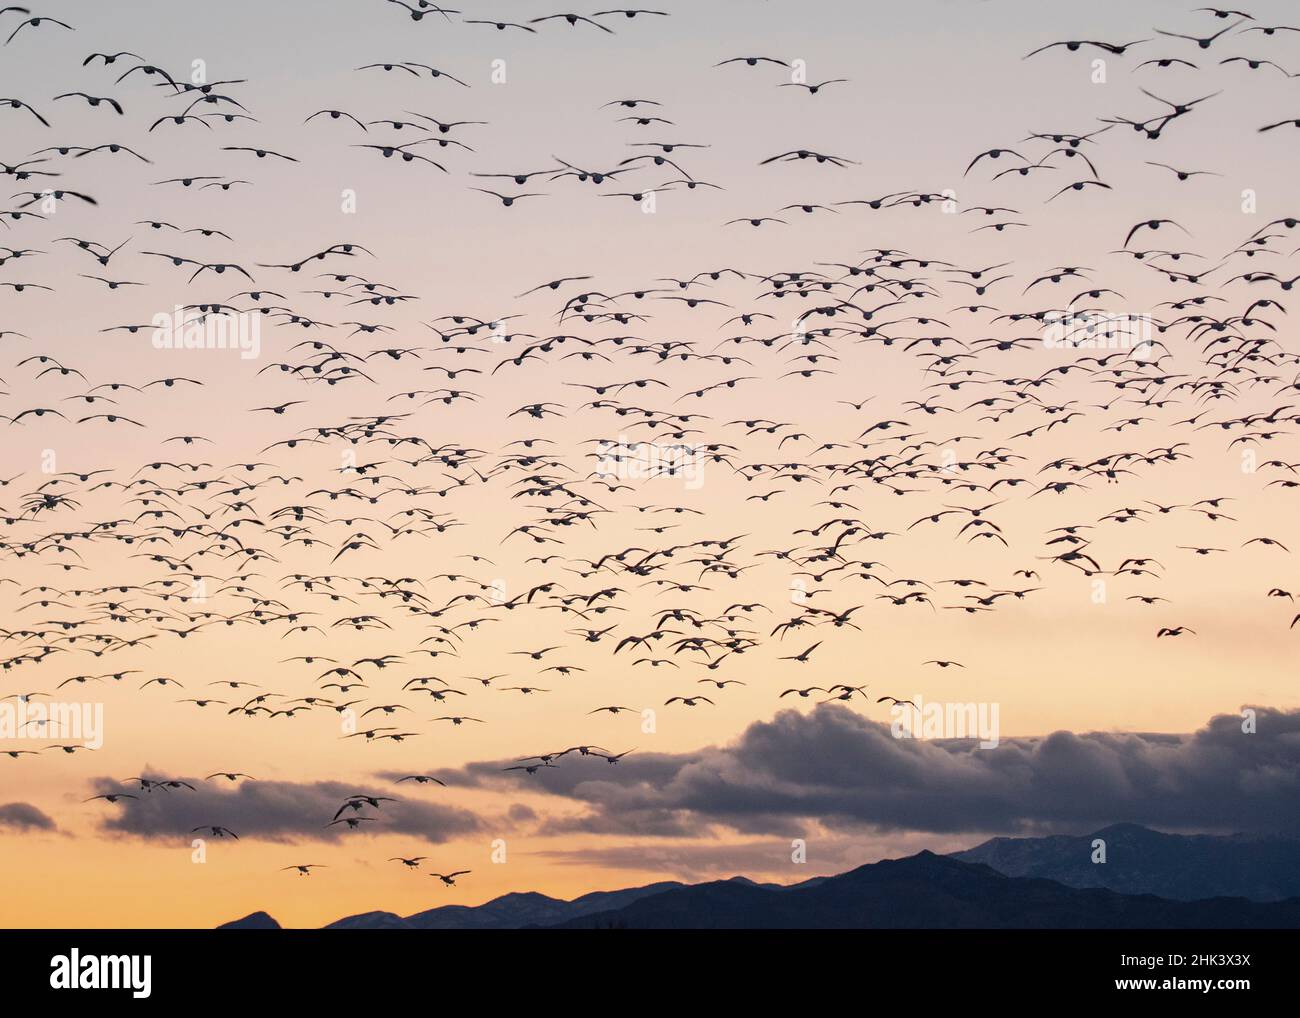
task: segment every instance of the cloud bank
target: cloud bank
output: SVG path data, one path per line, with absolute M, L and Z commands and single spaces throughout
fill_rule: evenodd
M 53 831 L 58 829 L 52 819 L 38 808 L 28 803 L 13 802 L 0 805 L 0 829 L 19 831 Z
M 189 837 L 192 827 L 218 825 L 231 829 L 238 837 L 284 842 L 306 839 L 328 842 L 373 834 L 403 834 L 436 844 L 479 829 L 480 820 L 469 811 L 407 798 L 405 792 L 390 793 L 333 782 L 298 783 L 279 781 L 241 781 L 237 786 L 222 788 L 201 779 L 186 778 L 195 790 L 184 789 L 147 791 L 131 790 L 138 798 L 120 800 L 102 826 L 107 831 L 153 839 Z M 328 826 L 345 799 L 357 793 L 395 795 L 399 802 L 381 802 L 379 810 L 365 805 L 358 814 L 349 810 L 343 815 L 375 818 L 350 831 L 345 824 Z M 105 777 L 96 781 L 96 792 L 121 791 L 121 784 Z
M 1008 739 L 987 750 L 968 740 L 925 741 L 893 738 L 888 727 L 838 706 L 824 706 L 804 715 L 791 710 L 750 726 L 734 744 L 681 754 L 633 753 L 617 765 L 572 754 L 533 775 L 500 771 L 506 762 L 486 762 L 439 774 L 451 785 L 530 787 L 583 807 L 575 815 L 550 817 L 541 833 L 581 833 L 697 838 L 719 827 L 748 834 L 796 836 L 811 823 L 828 830 L 922 831 L 935 834 L 1080 833 L 1118 822 L 1133 822 L 1169 830 L 1300 834 L 1300 712 L 1254 707 L 1255 732 L 1243 732 L 1243 715 L 1219 715 L 1191 734 L 1089 733 L 1056 732 L 1044 737 Z

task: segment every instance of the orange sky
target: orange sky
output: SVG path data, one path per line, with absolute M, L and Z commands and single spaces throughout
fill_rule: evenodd
M 651 321 L 593 326 L 555 316 L 574 288 L 515 296 L 558 276 L 588 275 L 608 295 L 728 266 L 758 275 L 862 261 L 870 248 L 897 248 L 967 267 L 1013 262 L 1014 280 L 984 300 L 1004 311 L 1049 308 L 1062 292 L 1023 286 L 1057 265 L 1085 264 L 1115 311 L 1177 315 L 1159 303 L 1194 293 L 1115 253 L 1133 223 L 1156 214 L 1188 225 L 1145 238 L 1203 252 L 1207 267 L 1274 218 L 1290 214 L 1291 140 L 1254 129 L 1295 109 L 1273 80 L 1229 67 L 1162 80 L 1138 77 L 1136 50 L 1095 85 L 1083 53 L 1019 58 L 1056 37 L 1147 38 L 1154 23 L 1206 28 L 1163 3 L 1118 4 L 1046 18 L 1040 4 L 811 5 L 807 11 L 729 0 L 619 25 L 616 37 L 552 26 L 530 39 L 341 3 L 266 5 L 236 0 L 215 13 L 194 4 L 124 12 L 76 2 L 50 5 L 78 30 L 33 32 L 4 51 L 0 89 L 52 112 L 53 130 L 4 110 L 0 162 L 11 164 L 50 144 L 130 143 L 153 159 L 57 157 L 61 186 L 95 193 L 96 208 L 65 201 L 48 221 L 14 223 L 0 243 L 49 253 L 0 265 L 0 280 L 50 284 L 56 292 L 0 290 L 0 328 L 32 337 L 0 339 L 0 413 L 59 406 L 72 418 L 5 426 L 0 511 L 18 516 L 51 452 L 60 471 L 108 468 L 124 483 L 154 459 L 211 463 L 193 477 L 161 470 L 161 483 L 238 475 L 230 464 L 263 461 L 303 482 L 249 496 L 261 518 L 339 480 L 343 441 L 263 451 L 307 428 L 411 409 L 397 431 L 479 451 L 484 475 L 535 435 L 580 478 L 600 437 L 647 438 L 647 429 L 587 408 L 589 385 L 654 377 L 668 385 L 625 393 L 627 403 L 710 416 L 692 440 L 734 443 L 739 463 L 806 462 L 819 442 L 852 442 L 863 428 L 937 394 L 913 351 L 836 340 L 832 375 L 783 379 L 798 351 L 735 346 L 752 365 L 619 356 L 606 363 L 548 357 L 488 373 L 525 340 L 457 358 L 424 325 L 443 315 L 509 316 L 512 333 L 688 339 L 707 354 L 729 335 L 788 333 L 798 311 L 831 298 L 756 300 L 764 286 L 724 279 L 692 291 L 730 309 L 625 299 L 620 307 Z M 1289 579 L 1285 552 L 1242 542 L 1265 534 L 1291 544 L 1292 492 L 1244 470 L 1228 435 L 1175 424 L 1204 408 L 1210 420 L 1272 409 L 1293 369 L 1283 364 L 1278 381 L 1201 408 L 1190 393 L 1134 430 L 1104 431 L 1126 412 L 1093 410 L 1067 429 L 1013 440 L 1033 419 L 980 422 L 981 410 L 909 419 L 940 454 L 1011 446 L 1027 460 L 1008 469 L 1032 480 L 1045 462 L 1188 442 L 1191 459 L 1061 497 L 1029 488 L 899 498 L 872 484 L 846 496 L 870 527 L 900 536 L 853 546 L 896 578 L 980 577 L 1005 590 L 1017 569 L 1038 569 L 1035 595 L 976 616 L 876 601 L 877 583 L 834 579 L 808 603 L 837 610 L 864 603 L 853 628 L 768 632 L 795 613 L 790 564 L 755 553 L 820 543 L 796 532 L 844 514 L 823 505 L 835 480 L 756 503 L 746 497 L 779 486 L 708 463 L 698 488 L 667 477 L 585 494 L 610 509 L 545 548 L 509 531 L 538 516 L 539 499 L 513 497 L 524 471 L 376 507 L 314 501 L 334 518 L 426 504 L 461 525 L 330 560 L 349 527 L 331 524 L 328 548 L 281 550 L 255 567 L 257 592 L 329 620 L 381 609 L 377 600 L 337 605 L 283 586 L 287 573 L 417 577 L 436 605 L 500 580 L 508 598 L 553 578 L 575 593 L 619 585 L 618 612 L 584 621 L 553 610 L 457 606 L 444 623 L 491 614 L 450 659 L 411 654 L 436 623 L 381 607 L 392 630 L 285 635 L 285 626 L 220 626 L 103 656 L 67 652 L 5 672 L 0 692 L 51 691 L 72 675 L 138 669 L 140 674 L 76 691 L 105 709 L 105 744 L 99 751 L 0 759 L 0 802 L 27 802 L 54 820 L 55 831 L 0 828 L 0 865 L 13 874 L 0 922 L 17 926 L 206 926 L 264 908 L 286 925 L 315 925 L 371 908 L 407 913 L 529 888 L 560 896 L 660 879 L 746 874 L 785 882 L 920 848 L 961 848 L 985 836 L 799 828 L 763 837 L 718 826 L 689 839 L 538 833 L 545 819 L 579 813 L 581 804 L 506 784 L 484 789 L 396 787 L 380 773 L 427 773 L 596 742 L 611 751 L 676 754 L 729 743 L 782 707 L 813 708 L 777 695 L 791 684 L 867 683 L 873 694 L 855 708 L 888 722 L 878 695 L 999 704 L 1003 737 L 1098 731 L 1187 733 L 1247 703 L 1295 708 L 1288 602 L 1263 596 Z M 132 774 L 197 778 L 220 769 L 298 784 L 332 781 L 473 812 L 480 828 L 433 845 L 409 833 L 211 843 L 206 863 L 192 863 L 189 841 L 114 834 L 102 822 L 120 807 L 83 799 Z M 265 325 L 263 357 L 152 349 L 147 335 L 100 330 L 251 288 L 235 273 L 199 280 L 143 250 L 245 264 L 274 299 L 330 322 L 385 322 L 393 331 L 360 337 Z M 68 617 L 69 609 L 30 607 L 29 588 L 141 583 L 166 574 L 134 545 L 76 544 L 86 570 L 64 572 L 54 551 L 18 558 L 16 542 L 142 512 L 125 491 L 77 485 L 79 506 L 2 527 L 5 632 Z M 315 652 L 345 662 L 390 652 L 408 655 L 398 668 L 369 673 L 366 703 L 411 706 L 399 724 L 421 736 L 399 745 L 347 740 L 333 711 L 255 720 L 180 702 L 236 678 L 290 698 L 319 693 L 318 667 L 282 659 Z M 1137 84 L 1184 99 L 1226 89 L 1156 145 L 1119 126 L 1088 152 L 1113 188 L 1043 201 L 1071 177 L 990 180 L 1000 165 L 961 171 L 989 145 L 1019 146 L 1029 131 L 1093 129 L 1098 117 L 1158 112 Z M 673 157 L 725 191 L 665 191 L 653 216 L 575 180 L 530 183 L 548 197 L 502 209 L 468 173 L 537 170 L 559 158 L 605 168 L 639 139 L 702 143 Z M 653 629 L 660 610 L 683 604 L 711 616 L 747 600 L 771 606 L 752 623 L 762 644 L 719 670 L 649 668 L 564 630 L 617 625 L 617 636 Z M 610 572 L 589 579 L 526 559 L 559 552 L 568 560 L 739 534 L 746 573 L 685 597 Z M 80 62 L 102 47 L 129 48 L 178 73 L 200 58 L 260 123 L 147 127 L 177 105 L 140 77 Z M 452 174 L 348 147 L 380 135 L 306 117 L 319 108 L 488 122 L 455 133 L 475 150 L 428 149 Z M 955 190 L 962 204 L 1014 205 L 1031 230 L 970 233 L 985 217 L 911 208 L 804 214 L 780 206 L 876 196 L 905 189 Z M 394 309 L 309 298 L 316 270 L 267 269 L 347 241 L 375 253 L 327 263 L 420 297 Z M 266 365 L 302 359 L 308 337 L 362 353 L 388 346 L 424 347 L 420 360 L 366 362 L 374 382 L 311 387 Z M 1094 524 L 1092 553 L 1108 565 L 1147 555 L 1164 564 L 1157 581 L 1110 576 L 1104 604 L 1082 572 L 1044 561 L 1052 527 Z M 902 335 L 1033 336 L 1036 329 L 949 310 L 975 298 L 930 268 L 907 267 L 943 290 L 923 306 L 946 324 L 908 325 Z M 105 382 L 142 383 L 179 374 L 205 383 L 119 394 L 121 412 L 147 426 L 76 424 L 70 397 Z M 907 529 L 928 511 L 1006 499 L 995 516 L 1009 546 L 956 541 L 953 521 Z M 808 61 L 812 78 L 850 78 L 815 97 L 781 87 L 781 72 L 711 65 L 749 51 Z M 1120 526 L 1097 521 L 1122 506 L 1182 503 L 1226 497 L 1221 523 L 1185 512 Z M 978 361 L 1001 378 L 1032 378 L 1079 355 L 1034 347 Z M 130 243 L 104 273 L 147 285 L 111 291 L 82 276 L 102 269 L 60 236 Z M 639 134 L 601 104 L 626 96 L 655 96 L 674 125 Z M 410 484 L 441 489 L 470 468 L 392 468 L 411 449 L 356 447 Z M 1089 407 L 1118 394 L 1094 378 L 1066 375 L 1040 399 Z M 353 69 L 380 59 L 422 60 L 465 78 L 472 86 Z M 858 161 L 856 166 L 757 165 L 760 159 L 805 144 Z M 405 679 L 431 673 L 471 694 L 441 706 L 400 691 Z M 387 860 L 402 853 L 473 873 L 451 890 Z M 409 408 L 394 393 L 449 386 L 478 392 L 479 402 Z M 254 180 L 246 190 L 196 191 L 153 183 L 189 172 Z M 1170 334 L 1170 373 L 1207 374 L 1197 343 Z M 727 424 L 767 417 L 813 437 L 790 445 Z M 80 88 L 121 98 L 126 118 L 51 97 Z M 498 672 L 551 690 L 527 698 L 465 681 Z M 511 652 L 563 644 L 549 660 L 586 669 L 565 678 Z M 1154 159 L 1221 173 L 1183 186 L 1145 163 Z M 148 229 L 151 219 L 226 230 L 234 242 Z M 1265 290 L 1237 282 L 1213 314 L 1237 314 Z M 220 151 L 220 145 L 265 145 L 298 157 L 296 165 Z M 538 399 L 564 404 L 566 417 L 537 422 L 509 412 Z M 822 463 L 900 449 L 880 433 L 863 449 L 824 452 Z M 656 709 L 653 734 L 633 715 L 589 715 L 606 703 Z M 646 504 L 695 508 L 653 535 Z M 185 498 L 187 523 L 231 500 L 206 492 Z M 84 377 L 39 376 L 32 354 L 52 355 Z M 756 380 L 694 401 L 689 390 L 743 374 Z M 729 218 L 780 213 L 789 225 L 722 227 Z M 749 329 L 722 324 L 741 307 L 775 315 Z M 703 689 L 718 702 L 691 709 L 662 702 Z M 206 555 L 194 568 L 227 578 L 241 567 Z M 227 615 L 247 607 L 228 590 L 203 607 Z M 1286 437 L 1259 446 L 1260 458 L 1290 459 Z M 455 728 L 429 719 L 456 711 L 487 721 Z M 789 840 L 809 838 L 809 864 L 789 863 Z M 280 868 L 309 861 L 328 866 L 305 880 Z M 1281 238 L 1271 267 L 1283 275 L 1294 242 Z M 939 399 L 962 408 L 984 393 L 966 388 Z M 451 382 L 429 365 L 484 369 Z M 1197 636 L 1156 641 L 1156 627 L 1177 625 Z M 807 666 L 779 660 L 826 640 Z M 156 674 L 178 678 L 184 690 L 139 685 Z M 698 678 L 743 679 L 716 696 Z M 283 417 L 249 411 L 304 398 Z M 1278 59 L 1300 65 L 1289 43 L 1268 42 Z M 655 184 L 644 171 L 603 191 Z M 1172 602 L 1146 607 L 1125 598 L 1151 592 Z M 193 448 L 164 441 L 177 434 L 211 438 Z M 963 670 L 924 667 L 931 658 L 960 659 Z M 1179 545 L 1230 548 L 1206 560 Z M 506 60 L 507 83 L 491 84 L 493 60 Z M 339 211 L 344 190 L 357 193 L 356 215 Z M 506 839 L 507 863 L 492 863 L 494 840 Z M 1258 195 L 1257 212 L 1242 213 L 1242 191 Z M 140 636 L 152 627 L 92 626 Z

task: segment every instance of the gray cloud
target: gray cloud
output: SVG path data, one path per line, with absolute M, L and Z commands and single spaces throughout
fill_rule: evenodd
M 784 884 L 795 883 L 810 877 L 838 873 L 870 861 L 914 854 L 923 848 L 937 851 L 942 847 L 929 835 L 895 836 L 886 841 L 850 836 L 820 836 L 812 840 L 805 863 L 793 861 L 791 838 L 770 838 L 739 842 L 703 839 L 688 842 L 661 840 L 625 844 L 538 851 L 536 857 L 565 866 L 630 870 L 664 875 L 690 883 L 739 875 Z M 951 849 L 969 847 L 965 842 L 952 844 Z
M 58 830 L 53 820 L 38 808 L 28 803 L 13 802 L 0 805 L 0 827 L 20 831 L 34 831 L 38 830 L 51 831 Z
M 538 820 L 538 815 L 532 807 L 522 803 L 515 803 L 510 806 L 506 812 L 505 819 L 513 823 L 528 823 Z
M 615 767 L 600 759 L 569 756 L 531 776 L 501 772 L 502 762 L 480 763 L 442 775 L 449 783 L 532 787 L 584 806 L 579 816 L 551 816 L 540 831 L 698 838 L 717 826 L 750 834 L 798 836 L 797 823 L 816 824 L 829 831 L 918 831 L 936 834 L 1083 832 L 1117 822 L 1136 822 L 1162 829 L 1294 833 L 1300 830 L 1300 712 L 1257 707 L 1257 734 L 1244 734 L 1240 715 L 1219 715 L 1191 734 L 1087 733 L 1056 732 L 1044 737 L 1004 739 L 996 749 L 981 749 L 973 740 L 896 740 L 887 725 L 873 722 L 842 707 L 828 705 L 805 715 L 790 710 L 750 726 L 734 744 L 682 754 L 633 753 Z
M 404 791 L 396 795 L 400 802 L 383 802 L 378 810 L 364 805 L 359 815 L 349 811 L 346 815 L 375 817 L 373 822 L 363 822 L 357 830 L 348 830 L 345 825 L 327 826 L 346 798 L 356 794 L 389 794 L 334 782 L 297 783 L 278 781 L 242 781 L 236 786 L 219 787 L 202 779 L 186 778 L 195 789 L 133 791 L 139 798 L 121 800 L 101 826 L 108 831 L 151 839 L 186 837 L 194 826 L 219 825 L 228 828 L 240 837 L 282 842 L 304 839 L 324 841 L 375 834 L 403 834 L 437 844 L 480 828 L 480 821 L 472 812 L 409 798 Z M 118 791 L 122 786 L 109 778 L 96 780 L 96 792 Z

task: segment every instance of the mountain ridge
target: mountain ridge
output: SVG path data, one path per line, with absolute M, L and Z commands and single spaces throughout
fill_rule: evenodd
M 787 885 L 757 882 L 743 876 L 694 884 L 666 881 L 609 891 L 593 891 L 567 901 L 531 891 L 507 893 L 477 906 L 445 905 L 402 916 L 384 910 L 360 913 L 331 922 L 324 929 L 473 930 L 651 925 L 774 924 L 790 926 L 817 924 L 908 926 L 1070 926 L 1096 924 L 1300 925 L 1300 841 L 1278 836 L 1170 834 L 1122 822 L 1087 835 L 1055 835 L 1037 838 L 994 838 L 966 850 L 941 856 L 926 850 L 912 856 L 863 865 L 834 876 L 812 878 Z M 266 912 L 257 912 L 217 928 L 280 928 Z M 1106 841 L 1107 863 L 1092 863 L 1093 841 Z
M 622 908 L 558 923 L 559 929 L 869 929 L 995 928 L 1060 929 L 1293 928 L 1300 925 L 1300 898 L 1264 903 L 1238 898 L 1213 898 L 1181 902 L 1152 895 L 1125 895 L 1103 888 L 1074 888 L 1049 879 L 1007 876 L 987 866 L 925 851 L 909 857 L 867 864 L 814 885 L 779 892 L 727 882 L 702 883 L 644 898 Z
M 1043 877 L 1077 888 L 1100 887 L 1126 894 L 1146 893 L 1181 901 L 1223 896 L 1266 902 L 1300 896 L 1300 840 L 1276 835 L 1242 835 L 1170 834 L 1130 823 L 1114 824 L 1087 835 L 1056 835 L 1039 838 L 995 838 L 951 856 L 963 861 L 984 863 L 1010 876 Z M 1105 841 L 1106 863 L 1093 863 L 1094 841 Z

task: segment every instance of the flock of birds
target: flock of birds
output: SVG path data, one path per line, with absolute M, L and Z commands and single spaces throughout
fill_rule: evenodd
M 1042 350 L 1041 331 L 1063 313 L 1104 315 L 1125 302 L 1102 268 L 1026 265 L 1013 250 L 1035 207 L 1113 188 L 1101 175 L 1110 141 L 1129 129 L 1154 142 L 1186 130 L 1232 90 L 1160 86 L 1158 74 L 1254 71 L 1290 77 L 1285 40 L 1300 28 L 1262 24 L 1246 11 L 1199 8 L 1185 31 L 1158 29 L 1139 41 L 1059 40 L 1026 54 L 1038 62 L 1083 50 L 1129 60 L 1151 111 L 1012 139 L 962 159 L 967 180 L 999 198 L 962 208 L 951 221 L 996 247 L 985 265 L 946 260 L 943 252 L 878 248 L 781 270 L 708 266 L 618 285 L 590 273 L 532 281 L 497 309 L 444 306 L 422 317 L 418 336 L 391 316 L 422 299 L 382 267 L 379 239 L 335 239 L 286 258 L 222 227 L 211 196 L 237 202 L 269 162 L 296 168 L 302 157 L 276 148 L 223 143 L 228 131 L 263 129 L 253 81 L 199 82 L 129 50 L 85 53 L 81 89 L 0 99 L 0 173 L 15 187 L 1 213 L 0 284 L 6 310 L 53 292 L 104 301 L 100 342 L 129 342 L 151 325 L 114 318 L 112 290 L 164 289 L 200 319 L 260 315 L 270 359 L 239 364 L 266 442 L 243 463 L 206 460 L 219 435 L 165 433 L 158 398 L 203 387 L 210 360 L 188 357 L 184 373 L 106 377 L 82 364 L 79 339 L 27 335 L 1 324 L 0 431 L 107 429 L 158 436 L 151 459 L 0 477 L 0 560 L 40 581 L 0 580 L 14 598 L 0 631 L 5 700 L 53 698 L 119 683 L 248 725 L 312 716 L 356 719 L 343 745 L 387 746 L 510 717 L 520 704 L 582 679 L 592 654 L 622 694 L 594 693 L 587 716 L 641 715 L 635 677 L 661 668 L 672 682 L 663 709 L 716 707 L 736 686 L 771 685 L 772 702 L 915 705 L 817 671 L 822 644 L 899 608 L 986 615 L 1028 600 L 1061 576 L 1122 577 L 1127 599 L 1165 614 L 1149 629 L 1156 640 L 1197 636 L 1177 619 L 1155 555 L 1109 557 L 1099 539 L 1119 529 L 1155 528 L 1171 514 L 1196 522 L 1204 539 L 1169 551 L 1212 561 L 1234 549 L 1283 556 L 1287 544 L 1242 522 L 1251 508 L 1213 490 L 1179 505 L 1118 494 L 1190 462 L 1195 435 L 1263 450 L 1300 421 L 1300 358 L 1280 341 L 1297 217 L 1249 229 L 1232 250 L 1195 251 L 1195 226 L 1157 214 L 1117 226 L 1107 265 L 1136 260 L 1170 295 L 1156 310 L 1148 347 L 1087 349 Z M 524 168 L 475 161 L 475 121 L 349 108 L 342 82 L 337 105 L 300 111 L 304 123 L 393 164 L 397 189 L 418 172 L 444 174 L 507 209 L 582 183 L 633 202 L 664 191 L 720 193 L 728 186 L 692 171 L 698 143 L 674 141 L 675 114 L 653 98 L 611 96 L 603 105 L 636 137 L 629 155 Z M 860 164 L 850 156 L 791 146 L 761 162 L 801 164 L 812 199 L 725 221 L 727 231 L 788 225 L 806 214 L 829 232 L 851 213 L 932 216 L 952 197 L 929 189 L 843 198 Z M 263 682 L 230 677 L 205 690 L 148 668 L 149 654 L 242 628 L 266 628 L 291 649 Z M 160 188 L 188 189 L 195 215 L 172 223 L 139 208 L 133 237 L 89 236 L 77 216 L 111 201 L 97 190 L 95 167 L 108 160 Z M 841 434 L 812 433 L 790 417 L 815 401 L 819 379 L 851 371 L 888 349 L 908 364 L 914 390 L 840 402 L 855 423 Z M 533 36 L 573 28 L 599 38 L 671 16 L 663 10 L 617 9 L 512 22 L 471 16 L 423 1 L 380 0 L 400 18 Z M 989 546 L 994 576 L 896 576 L 887 549 L 918 540 Z M 713 74 L 755 74 L 828 103 L 850 79 L 790 80 L 786 58 L 719 55 Z M 4 46 L 49 46 L 78 38 L 76 26 L 20 6 L 0 8 Z M 468 78 L 425 63 L 388 60 L 354 69 L 456 97 L 475 87 Z M 453 438 L 460 410 L 492 406 L 517 436 L 497 449 Z M 745 487 L 742 505 L 718 498 L 702 510 L 677 497 L 690 470 L 716 471 Z M 194 781 L 142 774 L 90 798 L 109 804 L 195 792 Z M 505 769 L 528 776 L 586 756 L 616 764 L 633 750 L 587 745 L 521 756 Z M 122 140 L 74 146 L 57 133 L 63 106 L 92 107 Z M 1005 520 L 1012 503 L 1033 500 L 1060 514 L 1028 556 Z M 1175 436 L 1070 458 L 1051 443 L 1065 433 L 1129 439 L 1163 427 Z M 390 795 L 351 795 L 322 827 L 378 828 Z M 152 180 L 153 150 L 178 144 L 219 173 Z M 509 673 L 466 675 L 498 623 L 512 617 Z M 495 544 L 468 549 L 457 533 L 487 509 L 512 517 Z M 1124 502 L 1099 519 L 1068 516 L 1075 493 L 1111 487 Z M 763 596 L 747 575 L 766 564 L 800 579 L 797 598 Z M 1300 488 L 1300 464 L 1268 453 L 1259 466 L 1261 487 Z M 1149 165 L 1181 188 L 1221 171 L 1160 160 L 1153 145 Z M 31 281 L 43 259 L 62 249 L 84 269 L 65 281 Z M 547 301 L 555 331 L 513 331 L 519 308 Z M 730 410 L 758 380 L 780 380 L 784 401 Z M 694 315 L 687 339 L 657 336 L 656 308 Z M 344 384 L 351 412 L 313 418 L 313 400 Z M 760 521 L 800 521 L 767 547 L 750 537 Z M 310 459 L 317 447 L 352 450 L 350 464 L 326 470 Z M 13 760 L 83 748 L 63 742 L 4 751 Z M 238 840 L 234 816 L 187 833 Z M 132 276 L 159 263 L 178 270 L 163 288 Z M 492 582 L 506 567 L 534 578 L 511 594 Z M 373 641 L 374 653 L 337 655 L 338 638 Z M 525 374 L 539 398 L 518 406 L 506 401 Z M 1027 351 L 1039 360 L 1028 375 L 1004 366 Z M 20 127 L 49 138 L 15 152 Z M 409 774 L 396 784 L 443 784 L 435 774 Z M 254 779 L 233 770 L 206 777 L 220 784 Z M 417 870 L 426 856 L 395 856 L 388 861 Z M 962 661 L 934 657 L 924 667 L 963 668 Z M 469 870 L 431 873 L 448 887 Z M 579 534 L 600 553 L 575 554 Z M 1270 133 L 1300 119 L 1249 127 Z M 1266 596 L 1294 600 L 1281 582 Z

